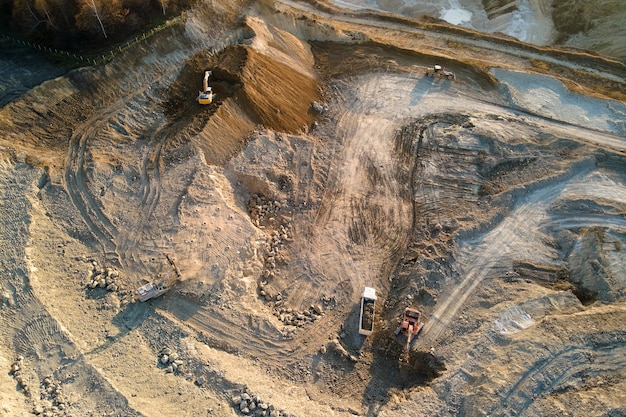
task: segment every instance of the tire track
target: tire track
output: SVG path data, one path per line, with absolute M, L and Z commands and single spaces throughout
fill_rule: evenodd
M 592 344 L 584 346 L 569 347 L 557 353 L 546 359 L 541 359 L 533 364 L 525 374 L 507 390 L 500 401 L 500 406 L 492 410 L 487 414 L 501 416 L 518 416 L 526 411 L 538 397 L 558 391 L 572 384 L 577 377 L 601 374 L 606 374 L 607 371 L 614 372 L 626 369 L 626 335 L 622 333 L 604 341 L 597 341 Z
M 568 181 L 563 181 L 535 191 L 495 228 L 480 239 L 480 243 L 471 248 L 467 248 L 463 257 L 468 260 L 464 263 L 469 267 L 464 271 L 460 262 L 458 266 L 461 274 L 465 276 L 453 291 L 442 303 L 437 306 L 422 331 L 422 335 L 416 342 L 416 348 L 423 349 L 434 345 L 438 339 L 449 326 L 449 324 L 468 298 L 488 275 L 499 266 L 506 266 L 506 260 L 511 261 L 514 257 L 519 256 L 523 243 L 519 239 L 536 230 L 537 223 L 547 207 L 558 195 Z
M 161 190 L 161 174 L 162 156 L 163 148 L 169 136 L 167 133 L 161 136 L 152 152 L 147 152 L 142 161 L 141 172 L 141 183 L 140 204 L 138 210 L 143 213 L 138 218 L 138 222 L 134 227 L 130 228 L 119 236 L 118 251 L 123 262 L 136 261 L 137 253 L 141 244 L 142 235 L 146 226 L 153 214 L 156 207 L 160 200 Z
M 42 171 L 30 168 L 15 170 L 6 175 L 2 166 L 0 172 L 0 212 L 6 225 L 23 225 L 23 227 L 0 227 L 0 242 L 8 241 L 12 244 L 0 247 L 0 288 L 10 289 L 12 304 L 0 307 L 0 324 L 3 330 L 0 336 L 5 348 L 25 357 L 23 371 L 29 387 L 38 387 L 44 378 L 51 375 L 69 387 L 67 391 L 77 393 L 68 409 L 73 415 L 77 412 L 83 416 L 82 410 L 96 408 L 101 410 L 114 411 L 116 415 L 141 416 L 127 402 L 88 361 L 83 360 L 80 349 L 72 339 L 72 335 L 64 328 L 62 322 L 54 317 L 33 291 L 31 276 L 32 272 L 25 251 L 29 244 L 31 213 L 32 207 L 27 196 L 32 190 L 21 185 L 35 184 Z M 29 400 L 30 405 L 40 403 L 39 389 L 35 388 Z M 10 258 L 10 262 L 3 261 Z M 12 179 L 9 183 L 6 178 Z
M 595 227 L 597 226 L 601 227 L 614 228 L 620 230 L 626 229 L 626 219 L 605 215 L 606 216 L 599 215 L 595 216 L 579 216 L 573 217 L 552 219 L 544 225 L 548 228 L 556 230 L 590 227 Z
M 163 309 L 158 309 L 159 314 L 174 322 L 180 323 L 193 329 L 199 333 L 204 335 L 211 341 L 226 345 L 226 350 L 234 350 L 243 352 L 252 357 L 263 358 L 264 365 L 284 365 L 285 358 L 292 356 L 296 348 L 289 341 L 279 342 L 277 331 L 272 334 L 264 326 L 247 323 L 237 323 L 234 316 L 229 318 L 223 316 L 218 312 L 206 307 L 200 307 L 172 293 Z M 174 311 L 178 312 L 175 316 L 172 312 Z M 180 314 L 180 312 L 187 312 L 187 314 Z
M 65 184 L 66 190 L 74 205 L 78 210 L 87 225 L 94 236 L 105 249 L 108 252 L 114 252 L 115 246 L 114 240 L 118 233 L 115 227 L 104 214 L 93 196 L 89 191 L 86 185 L 86 176 L 84 171 L 86 147 L 87 147 L 88 135 L 93 135 L 103 122 L 102 117 L 98 117 L 83 123 L 83 129 L 73 135 L 70 141 L 67 159 L 65 166 Z

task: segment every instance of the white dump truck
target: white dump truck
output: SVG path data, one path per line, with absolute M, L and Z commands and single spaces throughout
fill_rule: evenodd
M 375 288 L 365 286 L 361 298 L 359 324 L 359 334 L 367 336 L 373 333 L 374 325 L 375 303 L 377 298 Z

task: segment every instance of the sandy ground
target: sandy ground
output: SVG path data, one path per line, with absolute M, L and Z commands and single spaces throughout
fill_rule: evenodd
M 482 32 L 505 34 L 521 41 L 539 45 L 551 45 L 555 44 L 578 48 L 614 57 L 623 61 L 626 57 L 626 34 L 623 22 L 626 17 L 626 10 L 620 0 L 593 0 L 586 2 L 581 9 L 579 2 L 564 0 L 433 0 L 426 1 L 406 0 L 331 0 L 328 2 L 350 10 L 376 10 L 416 18 L 427 16 L 439 19 L 454 25 L 475 29 Z
M 567 76 L 556 78 L 530 71 L 540 57 L 484 40 L 431 36 L 423 30 L 368 17 L 288 1 L 252 5 L 242 2 L 208 2 L 189 14 L 185 23 L 168 29 L 105 66 L 75 70 L 23 92 L 24 80 L 6 88 L 0 115 L 1 286 L 0 415 L 97 416 L 282 416 L 619 415 L 626 412 L 626 267 L 622 246 L 626 244 L 625 103 L 567 90 Z M 392 334 L 405 306 L 420 308 L 425 326 L 404 357 L 402 337 Z M 377 288 L 375 333 L 367 337 L 358 335 L 358 306 L 363 285 Z M 138 286 L 174 274 L 165 254 L 173 258 L 182 276 L 165 295 L 141 304 L 134 295 Z M 194 101 L 205 69 L 211 69 L 216 101 L 205 108 Z M 425 77 L 425 69 L 437 61 L 456 71 L 456 80 Z M 590 74 L 580 62 L 566 54 L 543 61 Z M 617 83 L 622 75 L 609 69 L 575 81 Z M 484 68 L 467 56 L 477 54 L 501 65 Z

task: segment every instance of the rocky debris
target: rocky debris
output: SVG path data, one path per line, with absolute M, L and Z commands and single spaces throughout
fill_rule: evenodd
M 25 395 L 30 396 L 31 392 L 30 387 L 28 383 L 28 379 L 24 373 L 24 357 L 20 355 L 16 359 L 10 366 L 10 373 L 23 391 Z
M 318 102 L 312 102 L 311 105 L 311 110 L 312 110 L 314 114 L 319 115 L 323 114 L 328 111 L 328 107 L 325 105 Z
M 234 409 L 241 414 L 258 417 L 286 417 L 289 415 L 282 411 L 277 409 L 268 402 L 263 400 L 257 396 L 252 394 L 249 390 L 243 390 L 239 392 L 235 392 L 231 399 L 231 403 Z
M 284 242 L 291 240 L 291 236 L 289 218 L 283 212 L 287 205 L 286 203 L 268 199 L 266 197 L 254 194 L 248 202 L 248 208 L 252 222 L 256 226 L 261 229 L 266 230 L 268 236 L 265 247 L 265 255 L 264 266 L 258 284 L 258 295 L 268 302 L 273 302 L 278 305 L 282 305 L 282 295 L 278 294 L 272 295 L 266 286 L 275 278 L 277 265 L 285 262 L 283 258 L 280 254 L 280 250 Z
M 133 302 L 133 292 L 125 287 L 120 273 L 117 269 L 110 267 L 104 267 L 95 260 L 88 260 L 91 266 L 87 272 L 84 282 L 88 290 L 103 289 L 107 291 L 110 295 L 114 294 L 118 298 L 110 304 L 114 304 L 118 307 L 121 307 Z
M 118 281 L 119 277 L 119 271 L 109 267 L 105 268 L 101 266 L 95 260 L 91 262 L 91 267 L 87 273 L 86 280 L 88 289 L 103 288 L 112 292 L 118 291 L 119 287 Z
M 69 403 L 62 391 L 62 387 L 60 382 L 56 381 L 52 375 L 45 377 L 41 383 L 41 387 L 40 394 L 41 404 L 36 407 L 41 411 L 41 415 L 48 417 L 63 417 L 68 416 L 67 410 Z
M 324 295 L 322 298 L 322 302 L 324 305 L 326 309 L 332 309 L 336 307 L 337 303 L 336 297 L 334 296 L 329 297 L 329 296 Z M 320 306 L 319 306 L 320 308 L 322 307 Z
M 283 323 L 287 326 L 303 327 L 305 324 L 314 322 L 325 314 L 321 306 L 317 304 L 315 305 L 311 305 L 308 310 L 299 311 L 281 306 L 276 307 L 273 314 Z
M 184 374 L 186 369 L 186 362 L 180 358 L 179 354 L 168 347 L 164 347 L 159 354 L 158 361 L 158 366 L 164 369 L 166 373 Z
M 253 194 L 247 205 L 251 220 L 254 225 L 259 228 L 262 229 L 270 228 L 277 231 L 280 225 L 287 225 L 288 221 L 287 217 L 283 212 L 287 205 L 286 202 L 281 202 L 273 200 L 261 195 Z M 281 236 L 281 238 L 285 239 L 289 236 Z

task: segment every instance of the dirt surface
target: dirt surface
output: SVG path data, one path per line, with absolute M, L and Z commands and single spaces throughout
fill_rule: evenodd
M 623 64 L 608 58 L 536 47 L 458 29 L 427 29 L 423 23 L 312 2 L 211 2 L 188 12 L 184 23 L 172 26 L 104 66 L 76 70 L 23 92 L 12 89 L 0 109 L 0 324 L 0 415 L 97 416 L 282 416 L 621 415 L 626 413 L 626 257 L 626 112 Z M 403 339 L 393 335 L 406 306 L 420 309 L 425 325 L 405 358 Z M 141 303 L 135 297 L 137 287 L 173 275 L 166 253 L 174 260 L 182 276 L 164 296 Z M 360 296 L 365 285 L 377 288 L 374 334 L 358 335 Z M 206 69 L 217 97 L 211 105 L 201 106 L 195 101 Z M 456 73 L 455 81 L 426 77 L 426 68 L 438 62 Z

